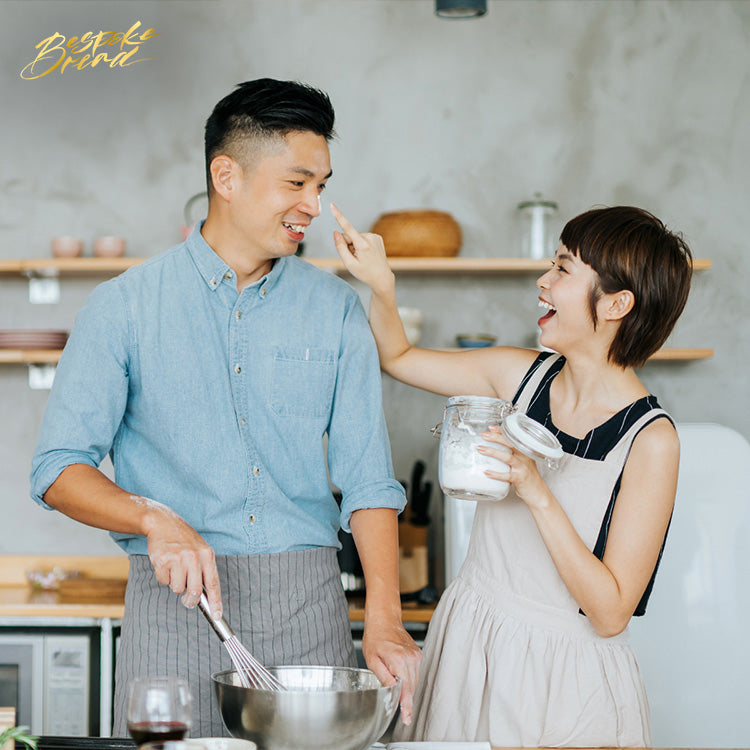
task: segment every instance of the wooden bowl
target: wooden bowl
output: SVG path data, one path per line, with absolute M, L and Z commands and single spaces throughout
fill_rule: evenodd
M 383 237 L 387 256 L 394 257 L 452 257 L 457 255 L 460 249 L 462 238 L 460 226 L 452 216 L 445 212 L 433 210 L 408 210 L 396 212 L 386 213 L 378 218 L 372 227 L 371 231 Z

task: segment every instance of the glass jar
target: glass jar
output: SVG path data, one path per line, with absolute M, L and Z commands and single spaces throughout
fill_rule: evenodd
M 494 457 L 484 455 L 476 449 L 481 445 L 500 447 L 482 440 L 482 433 L 487 431 L 491 425 L 500 425 L 504 435 L 514 448 L 533 458 L 543 460 L 552 468 L 556 468 L 563 454 L 559 441 L 544 427 L 520 412 L 509 402 L 501 399 L 473 396 L 458 396 L 448 399 L 445 407 L 443 422 L 433 430 L 433 434 L 440 437 L 439 470 L 439 482 L 444 495 L 464 499 L 482 501 L 494 501 L 503 499 L 508 493 L 510 483 L 490 478 L 484 473 L 487 469 L 500 472 L 507 471 L 508 466 Z
M 535 193 L 532 200 L 521 202 L 517 207 L 520 219 L 520 248 L 522 257 L 537 259 L 551 258 L 555 252 L 555 237 L 553 224 L 559 208 L 555 202 L 542 199 L 541 193 Z

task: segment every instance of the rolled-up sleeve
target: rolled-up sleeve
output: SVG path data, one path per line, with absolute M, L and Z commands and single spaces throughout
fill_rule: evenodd
M 340 523 L 344 531 L 350 531 L 349 522 L 352 513 L 358 510 L 372 508 L 391 508 L 401 512 L 406 503 L 403 487 L 394 477 L 388 435 L 382 407 L 382 388 L 377 351 L 364 310 L 356 294 L 352 293 L 344 320 L 338 371 L 329 431 L 328 457 L 331 480 L 342 492 Z
M 97 468 L 111 449 L 122 420 L 128 393 L 128 369 L 129 329 L 125 303 L 116 278 L 98 286 L 78 313 L 73 330 L 58 364 L 33 459 L 30 481 L 32 498 L 43 507 L 50 508 L 43 500 L 45 492 L 66 467 L 73 464 L 87 464 Z

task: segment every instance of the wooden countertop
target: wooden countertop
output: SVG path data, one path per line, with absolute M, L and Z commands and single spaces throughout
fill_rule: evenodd
M 62 603 L 58 592 L 33 589 L 28 585 L 22 586 L 0 586 L 0 617 L 48 617 L 61 618 L 65 617 L 84 618 L 102 618 L 121 619 L 124 609 L 124 603 L 102 602 L 89 601 L 85 602 L 66 601 Z
M 57 617 L 102 618 L 121 619 L 124 611 L 124 601 L 96 600 L 92 598 L 79 602 L 68 599 L 62 601 L 58 591 L 46 591 L 31 587 L 26 580 L 26 572 L 30 570 L 50 570 L 56 567 L 79 571 L 84 575 L 125 580 L 128 574 L 128 560 L 126 556 L 99 557 L 73 556 L 0 556 L 0 617 Z M 403 621 L 415 623 L 429 623 L 436 605 L 417 605 L 406 602 L 403 606 Z M 364 622 L 364 599 L 357 597 L 349 600 L 349 614 L 352 622 Z
M 110 601 L 98 602 L 89 600 L 85 602 L 61 601 L 58 592 L 33 589 L 27 584 L 20 586 L 0 586 L 0 617 L 68 617 L 121 619 L 124 611 L 124 602 L 115 603 Z M 403 622 L 420 623 L 429 623 L 436 605 L 422 606 L 403 604 Z M 360 599 L 354 599 L 349 602 L 349 614 L 351 622 L 364 622 L 364 602 Z

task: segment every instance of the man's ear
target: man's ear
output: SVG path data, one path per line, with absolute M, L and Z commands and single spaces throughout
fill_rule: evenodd
M 210 165 L 210 171 L 212 182 L 215 192 L 227 201 L 231 201 L 232 193 L 238 188 L 238 164 L 228 156 L 224 155 L 219 155 L 214 158 Z
M 608 320 L 621 320 L 632 310 L 635 302 L 633 293 L 629 290 L 621 290 L 621 291 L 605 295 L 603 300 L 606 300 L 604 313 L 603 317 Z

